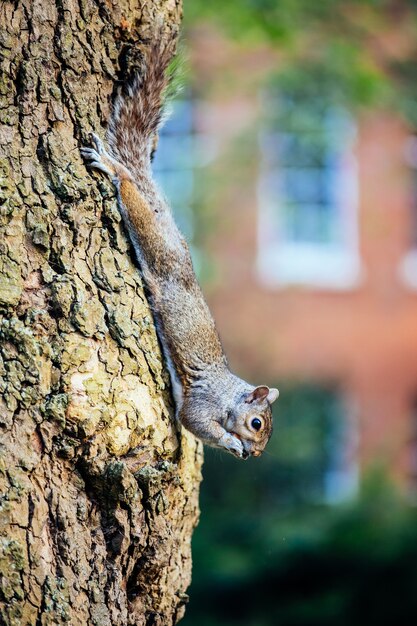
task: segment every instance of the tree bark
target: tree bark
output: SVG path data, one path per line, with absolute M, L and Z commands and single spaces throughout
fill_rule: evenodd
M 201 444 L 175 425 L 168 376 L 164 368 L 152 318 L 128 241 L 122 229 L 112 186 L 100 176 L 87 173 L 79 154 L 79 145 L 88 142 L 88 133 L 105 126 L 115 85 L 141 64 L 141 51 L 155 36 L 176 37 L 181 13 L 180 0 L 4 0 L 1 5 L 0 58 L 0 227 L 0 489 L 0 625 L 163 625 L 176 623 L 183 613 L 190 576 L 190 537 L 198 516 L 198 492 L 202 455 Z

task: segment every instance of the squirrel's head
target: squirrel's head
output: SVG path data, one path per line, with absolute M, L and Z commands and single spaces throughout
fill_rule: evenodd
M 228 412 L 227 420 L 225 426 L 226 430 L 240 439 L 242 443 L 245 453 L 245 458 L 251 455 L 256 457 L 261 455 L 272 434 L 272 416 L 271 405 L 278 397 L 279 393 L 277 389 L 273 388 L 271 389 L 266 386 L 259 386 L 251 391 L 243 393 L 239 401 L 235 407 Z

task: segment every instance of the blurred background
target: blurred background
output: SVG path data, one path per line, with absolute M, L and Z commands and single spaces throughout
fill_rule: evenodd
M 195 265 L 219 329 L 233 371 L 249 381 L 279 387 L 281 394 L 274 408 L 275 431 L 263 458 L 244 463 L 207 448 L 201 497 L 201 519 L 193 540 L 194 572 L 184 626 L 372 626 L 417 624 L 417 2 L 410 0 L 319 0 L 194 0 L 185 4 L 184 46 L 189 66 L 183 90 L 174 101 L 172 115 L 162 132 L 153 168 L 192 247 Z

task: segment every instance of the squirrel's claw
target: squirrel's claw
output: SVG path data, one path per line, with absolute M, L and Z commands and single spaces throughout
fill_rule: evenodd
M 98 135 L 94 133 L 91 133 L 90 135 L 98 153 L 99 154 L 105 154 L 105 150 L 104 145 L 102 141 Z
M 99 155 L 95 149 L 83 146 L 80 149 L 80 151 L 83 157 L 87 159 L 92 157 L 97 158 L 95 157 L 99 158 Z
M 107 175 L 111 178 L 114 176 L 114 172 L 109 167 L 107 163 L 108 159 L 104 160 L 105 152 L 103 146 L 97 136 L 93 135 L 94 142 L 97 149 L 86 147 L 84 146 L 80 148 L 80 152 L 83 158 L 86 162 L 87 166 L 101 171 Z M 96 138 L 99 143 L 101 144 L 96 143 Z

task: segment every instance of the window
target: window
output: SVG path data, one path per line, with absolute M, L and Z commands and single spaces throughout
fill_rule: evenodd
M 325 438 L 324 446 L 326 457 L 326 465 L 323 479 L 323 498 L 329 504 L 336 504 L 357 494 L 359 485 L 359 469 L 357 461 L 358 434 L 356 420 L 352 408 L 347 401 L 347 397 L 341 398 L 336 395 L 333 400 L 334 404 L 332 417 L 330 417 L 329 428 Z
M 280 474 L 283 481 L 282 489 L 292 489 L 292 497 L 296 497 L 299 501 L 335 504 L 356 494 L 358 486 L 358 468 L 356 456 L 357 440 L 355 421 L 346 399 L 337 389 L 307 384 L 299 384 L 285 388 L 280 398 L 279 415 L 280 436 L 276 444 L 275 454 L 280 463 Z
M 258 266 L 261 279 L 268 285 L 304 284 L 327 288 L 341 289 L 353 287 L 358 283 L 360 271 L 358 246 L 357 203 L 357 170 L 353 150 L 355 138 L 355 125 L 346 111 L 321 99 L 287 95 L 275 96 L 271 94 L 265 101 L 266 121 L 260 137 L 261 169 L 259 188 L 260 221 Z
M 410 418 L 410 429 L 407 449 L 408 455 L 408 490 L 409 496 L 415 503 L 417 500 L 417 396 L 415 396 L 412 402 Z
M 153 170 L 155 178 L 163 192 L 166 196 L 173 210 L 178 225 L 188 241 L 192 242 L 194 234 L 193 204 L 195 169 L 197 158 L 197 137 L 195 133 L 194 116 L 194 107 L 191 99 L 183 99 L 172 102 L 172 114 L 162 128 L 160 133 L 158 145 L 153 162 Z

